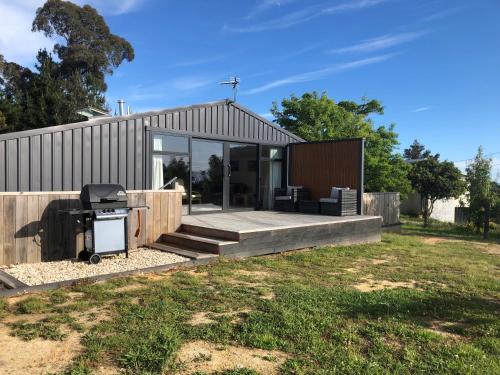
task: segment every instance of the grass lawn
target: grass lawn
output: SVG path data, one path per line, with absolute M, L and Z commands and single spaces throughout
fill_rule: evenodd
M 222 260 L 216 264 L 187 271 L 118 279 L 103 283 L 58 290 L 33 296 L 0 300 L 0 346 L 23 348 L 21 357 L 31 361 L 32 371 L 75 374 L 101 373 L 254 375 L 259 374 L 358 374 L 407 373 L 500 374 L 500 246 L 497 235 L 488 243 L 452 227 L 435 226 L 424 230 L 419 222 L 412 221 L 405 225 L 403 234 L 384 234 L 382 243 L 344 247 L 328 247 L 236 261 Z M 0 363 L 13 371 L 26 364 L 6 361 L 5 354 Z M 58 357 L 37 362 L 39 352 Z

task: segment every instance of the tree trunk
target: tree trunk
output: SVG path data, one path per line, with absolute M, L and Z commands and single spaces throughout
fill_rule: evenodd
M 484 212 L 483 227 L 483 237 L 484 239 L 488 239 L 489 231 L 489 207 L 486 207 Z
M 428 227 L 429 226 L 429 222 L 430 216 L 433 210 L 433 206 L 434 202 L 433 200 L 426 197 L 426 198 L 423 199 L 423 213 L 424 223 L 424 227 Z

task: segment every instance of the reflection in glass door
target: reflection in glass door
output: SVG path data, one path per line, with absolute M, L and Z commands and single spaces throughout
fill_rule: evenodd
M 192 139 L 192 157 L 191 164 L 192 188 L 191 209 L 193 213 L 219 211 L 223 209 L 223 192 L 224 178 L 223 174 L 224 170 L 223 157 L 224 143 L 207 141 Z
M 257 187 L 257 145 L 251 144 L 229 144 L 229 158 L 230 162 L 229 175 L 229 208 L 234 209 L 255 208 L 256 204 L 257 194 L 256 185 Z

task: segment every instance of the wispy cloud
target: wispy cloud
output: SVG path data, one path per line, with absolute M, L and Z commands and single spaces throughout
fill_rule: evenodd
M 422 21 L 426 22 L 430 22 L 439 20 L 453 15 L 461 11 L 466 7 L 464 6 L 456 6 L 458 7 L 454 7 L 440 11 L 438 11 L 422 19 Z
M 272 119 L 275 117 L 271 114 L 273 113 L 267 112 L 265 113 L 261 113 L 258 115 L 267 119 Z
M 211 84 L 217 84 L 213 79 L 204 77 L 194 76 L 188 76 L 186 77 L 182 77 L 174 79 L 171 82 L 172 89 L 184 91 L 189 91 L 202 88 L 207 86 Z
M 242 92 L 242 94 L 251 95 L 261 93 L 279 87 L 287 85 L 317 80 L 340 72 L 378 63 L 392 58 L 396 54 L 385 54 L 387 55 L 382 55 L 341 64 L 334 65 L 323 69 L 293 75 L 282 79 L 276 80 L 255 88 Z
M 410 42 L 419 38 L 428 33 L 428 31 L 422 31 L 418 32 L 411 32 L 396 34 L 391 34 L 369 39 L 366 40 L 360 43 L 345 47 L 334 49 L 326 52 L 333 54 L 346 53 L 361 53 L 372 52 L 396 46 L 401 44 Z
M 386 2 L 389 0 L 351 0 L 334 6 L 320 5 L 315 5 L 304 8 L 298 11 L 292 12 L 280 17 L 275 18 L 269 21 L 262 22 L 240 27 L 233 27 L 229 25 L 224 25 L 224 29 L 232 32 L 245 33 L 265 31 L 270 30 L 285 29 L 311 20 L 323 16 L 332 15 L 345 12 L 360 10 L 378 5 Z
M 143 84 L 143 83 L 131 86 L 124 90 L 120 95 L 125 97 L 132 102 L 140 102 L 156 100 L 163 100 L 167 98 L 182 97 L 185 95 L 192 95 L 194 90 L 202 90 L 212 84 L 215 86 L 217 82 L 216 79 L 203 76 L 182 76 L 166 81 L 147 84 Z
M 299 0 L 259 0 L 256 5 L 249 13 L 245 18 L 248 19 L 254 18 L 256 16 L 260 14 L 268 11 L 272 9 L 272 8 L 284 6 L 297 1 Z
M 72 0 L 76 3 L 81 6 L 82 5 L 88 4 L 96 8 L 100 12 L 105 14 L 118 15 L 129 13 L 138 9 L 138 8 L 149 0 Z
M 433 108 L 431 107 L 419 107 L 421 108 L 417 108 L 410 111 L 412 113 L 417 113 L 427 111 Z
M 180 61 L 171 65 L 173 67 L 186 67 L 202 65 L 210 64 L 212 63 L 221 61 L 227 57 L 224 55 L 216 55 L 218 56 L 214 56 L 196 59 Z

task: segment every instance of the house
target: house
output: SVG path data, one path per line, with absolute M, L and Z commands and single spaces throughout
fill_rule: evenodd
M 347 218 L 272 212 L 275 189 L 295 185 L 309 189 L 311 203 L 330 196 L 331 187 L 349 187 L 356 190 L 356 213 L 362 215 L 364 139 L 351 139 L 309 143 L 237 103 L 224 100 L 210 103 L 116 117 L 102 116 L 91 118 L 87 121 L 0 135 L 0 234 L 0 264 L 23 263 L 74 257 L 82 245 L 82 234 L 77 223 L 69 223 L 58 212 L 62 209 L 79 207 L 78 193 L 86 183 L 117 183 L 126 187 L 130 200 L 151 207 L 144 214 L 143 229 L 137 238 L 133 234 L 139 229 L 135 215 L 129 215 L 129 243 L 131 248 L 166 243 L 230 256 L 255 255 L 333 243 L 355 243 L 380 240 L 381 218 L 374 216 L 352 216 Z
M 461 217 L 456 217 L 457 211 L 462 206 L 461 202 L 465 201 L 465 196 L 457 198 L 443 199 L 438 200 L 434 203 L 433 210 L 430 216 L 431 219 L 433 219 L 444 222 L 462 224 Z M 422 211 L 422 201 L 419 193 L 413 191 L 406 199 L 401 202 L 400 208 L 401 214 L 415 216 L 420 215 Z
M 79 191 L 83 185 L 90 183 L 119 183 L 129 190 L 176 188 L 183 191 L 183 214 L 208 213 L 238 209 L 273 209 L 273 189 L 290 184 L 289 146 L 304 140 L 238 104 L 225 100 L 210 103 L 118 117 L 96 117 L 82 122 L 0 135 L 0 192 L 55 191 Z M 323 184 L 323 197 L 328 196 L 330 187 L 351 182 L 351 187 L 361 187 L 362 181 L 357 148 L 353 158 L 348 158 L 344 152 L 351 153 L 349 146 L 343 145 L 341 154 L 343 160 L 352 159 L 353 163 L 346 167 L 357 181 L 317 181 L 310 188 L 315 191 Z M 329 170 L 327 165 L 322 165 L 321 154 L 329 151 L 320 144 L 311 144 L 297 162 L 297 171 Z M 307 181 L 295 181 L 301 185 L 308 185 Z M 303 177 L 314 180 L 313 175 Z

